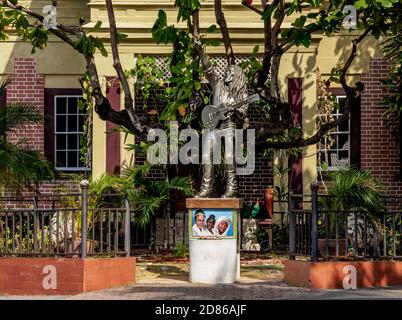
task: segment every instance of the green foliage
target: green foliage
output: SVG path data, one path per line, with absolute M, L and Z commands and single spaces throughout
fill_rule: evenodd
M 32 47 L 31 54 L 35 53 L 37 48 L 38 49 L 43 49 L 45 48 L 47 44 L 49 31 L 46 29 L 42 27 L 35 27 L 31 28 L 23 29 L 21 33 L 23 38 L 23 41 L 28 41 L 31 43 Z
M 163 72 L 156 64 L 156 59 L 150 56 L 142 57 L 142 55 L 138 55 L 136 64 L 135 69 L 130 70 L 125 72 L 128 77 L 134 77 L 136 81 L 135 86 L 136 94 L 142 98 L 143 102 L 144 108 L 147 109 L 149 104 L 153 104 L 154 106 L 153 110 L 158 112 L 155 106 L 157 105 L 157 100 L 164 100 L 164 95 L 161 91 L 161 89 L 164 89 Z
M 175 6 L 179 9 L 178 11 L 177 22 L 184 21 L 188 20 L 192 14 L 195 11 L 200 9 L 201 5 L 199 0 L 175 0 Z
M 95 104 L 92 94 L 93 89 L 91 85 L 90 77 L 87 71 L 80 80 L 82 91 L 82 101 L 81 98 L 78 102 L 79 109 L 85 112 L 85 121 L 83 126 L 83 130 L 84 134 L 80 136 L 80 160 L 84 163 L 87 168 L 91 168 L 92 156 L 92 132 L 93 112 Z
M 75 42 L 74 47 L 77 51 L 85 55 L 91 54 L 91 55 L 95 54 L 97 48 L 99 50 L 102 55 L 102 56 L 107 57 L 108 55 L 103 43 L 100 39 L 100 38 L 92 36 L 93 35 L 86 36 L 88 35 L 83 35 L 79 40 Z
M 22 252 L 22 253 L 31 251 L 32 252 L 34 248 L 34 242 L 33 231 L 32 231 L 34 227 L 33 222 L 28 228 L 27 224 L 20 225 L 19 223 L 16 224 L 14 237 L 12 237 L 12 231 L 10 227 L 5 225 L 3 220 L 0 224 L 0 252 L 5 252 L 7 248 L 7 252 L 12 252 L 14 246 L 14 253 Z M 46 249 L 48 249 L 50 244 L 55 245 L 54 239 L 49 238 L 49 234 L 48 227 L 44 225 L 43 232 L 40 228 L 37 233 L 37 238 L 36 245 L 37 243 L 38 252 L 46 252 Z
M 262 68 L 262 64 L 258 58 L 259 46 L 260 45 L 256 45 L 253 50 L 251 57 L 247 60 L 240 64 L 240 66 L 244 71 L 247 77 L 249 82 L 252 82 L 255 77 L 257 74 Z
M 174 250 L 176 259 L 177 258 L 188 258 L 189 256 L 189 246 L 185 244 L 176 243 Z
M 196 54 L 189 31 L 180 31 L 174 26 L 168 26 L 167 23 L 166 13 L 162 10 L 160 10 L 152 30 L 153 37 L 156 43 L 172 44 L 174 49 L 172 53 L 166 61 L 172 75 L 169 79 L 170 86 L 165 89 L 163 99 L 165 103 L 165 107 L 160 116 L 159 120 L 163 122 L 174 120 L 188 122 L 195 118 L 189 110 L 189 102 L 194 96 L 197 91 L 205 101 L 207 100 L 204 94 L 201 90 L 201 79 L 202 70 L 200 64 L 195 58 Z M 188 10 L 195 10 L 196 6 L 193 1 L 183 1 L 190 7 L 185 6 L 183 10 L 179 9 L 178 20 L 183 19 L 189 19 Z M 206 36 L 202 36 L 202 41 L 211 45 L 215 45 L 214 41 L 207 40 Z M 207 32 L 214 32 L 216 27 L 210 26 Z M 181 5 L 181 0 L 176 2 Z
M 354 168 L 345 168 L 337 171 L 328 173 L 328 188 L 327 192 L 330 197 L 320 197 L 320 208 L 327 213 L 327 218 L 329 237 L 334 237 L 336 230 L 336 221 L 341 222 L 343 212 L 351 212 L 350 219 L 353 215 L 353 212 L 358 212 L 359 219 L 363 218 L 367 219 L 367 224 L 371 227 L 382 229 L 380 224 L 383 210 L 382 199 L 381 186 L 377 178 L 368 170 L 358 170 Z M 319 232 L 320 236 L 325 234 L 325 217 L 321 216 L 318 221 Z M 349 227 L 355 222 L 354 220 L 349 223 Z M 358 222 L 358 229 L 360 227 Z
M 136 214 L 134 222 L 141 227 L 144 227 L 150 223 L 151 219 L 170 197 L 170 192 L 174 190 L 180 191 L 190 197 L 193 193 L 193 189 L 191 185 L 191 180 L 187 177 L 182 177 L 176 176 L 171 179 L 165 180 L 154 180 L 148 178 L 142 174 L 137 174 L 142 170 L 137 170 L 135 166 L 132 166 L 124 169 L 122 173 L 124 177 L 133 182 L 133 186 L 126 191 L 131 203 L 133 204 Z
M 358 170 L 354 168 L 344 168 L 328 174 L 329 182 L 328 194 L 332 197 L 331 209 L 346 210 L 358 210 L 373 221 L 377 219 L 381 208 L 381 185 L 376 177 L 368 170 Z
M 38 151 L 28 149 L 25 145 L 25 141 L 21 140 L 17 143 L 9 143 L 6 139 L 6 134 L 12 132 L 19 125 L 30 123 L 38 124 L 41 120 L 40 112 L 37 107 L 27 103 L 23 104 L 16 103 L 5 107 L 0 112 L 0 188 L 7 186 L 11 186 L 17 188 L 17 190 L 21 189 L 25 183 L 33 182 L 37 184 L 44 179 L 53 177 L 53 173 L 50 164 L 42 157 Z M 0 87 L 0 94 L 5 91 L 9 81 L 5 81 Z

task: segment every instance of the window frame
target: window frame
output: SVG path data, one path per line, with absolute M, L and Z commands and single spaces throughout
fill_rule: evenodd
M 52 163 L 53 169 L 55 172 L 64 173 L 82 173 L 91 171 L 91 167 L 76 167 L 72 168 L 64 167 L 57 167 L 56 164 L 56 97 L 82 97 L 82 90 L 80 89 L 45 88 L 45 132 L 45 155 L 48 161 Z
M 361 165 L 361 101 L 360 97 L 357 97 L 355 102 L 352 103 L 352 107 L 350 111 L 349 118 L 349 167 L 352 166 L 357 169 L 360 169 Z M 333 94 L 336 98 L 341 97 L 346 97 L 346 94 L 343 88 L 328 88 L 327 90 Z M 341 169 L 344 166 L 338 166 L 333 170 L 328 171 L 333 171 Z M 319 156 L 319 147 L 317 143 L 318 154 Z M 321 168 L 316 168 L 319 170 Z
M 335 171 L 339 170 L 343 168 L 351 165 L 351 120 L 349 116 L 348 123 L 348 131 L 341 131 L 339 130 L 339 126 L 337 126 L 335 131 L 331 133 L 327 133 L 326 135 L 331 135 L 335 137 L 336 137 L 337 142 L 336 140 L 337 148 L 335 149 L 331 149 L 326 151 L 327 153 L 331 152 L 331 153 L 336 151 L 337 156 L 339 161 L 339 152 L 342 151 L 347 151 L 348 153 L 348 164 L 346 165 L 328 166 L 328 171 L 332 172 Z M 348 148 L 346 149 L 339 149 L 338 146 L 338 136 L 341 135 L 345 135 L 347 134 L 348 136 Z M 346 95 L 342 95 L 340 94 L 338 95 L 334 94 L 334 95 L 337 100 L 338 106 L 339 104 L 339 99 L 346 99 Z M 343 115 L 343 113 L 339 113 L 339 109 L 337 109 L 335 114 L 332 114 L 336 119 Z M 322 152 L 320 148 L 319 148 L 319 153 L 320 157 Z M 325 115 L 321 115 L 319 116 L 323 116 Z
M 68 103 L 68 98 L 77 98 L 77 109 L 78 107 L 78 102 L 79 98 L 82 98 L 82 94 L 80 95 L 53 95 L 54 103 L 53 108 L 54 120 L 53 118 L 54 124 L 54 128 L 53 132 L 54 138 L 53 140 L 55 144 L 54 145 L 54 169 L 58 171 L 67 172 L 73 171 L 74 172 L 80 172 L 89 171 L 89 168 L 85 167 L 58 167 L 56 162 L 57 156 L 57 151 L 61 151 L 56 148 L 56 140 L 57 134 L 62 134 L 66 135 L 73 134 L 77 135 L 84 134 L 84 131 L 68 132 L 67 129 L 67 122 L 66 125 L 66 131 L 62 132 L 57 132 L 57 115 L 59 115 L 57 112 L 57 104 L 56 102 L 58 98 L 66 98 Z M 77 149 L 73 151 L 78 151 L 78 155 L 80 158 L 79 140 L 77 145 Z M 77 113 L 77 131 L 79 128 L 79 113 Z M 68 140 L 66 140 L 66 152 L 69 152 L 68 145 Z M 67 116 L 69 115 L 68 111 L 68 107 L 66 104 L 67 113 L 63 115 Z M 68 154 L 66 159 L 68 161 Z M 79 163 L 79 157 L 78 159 L 78 165 Z

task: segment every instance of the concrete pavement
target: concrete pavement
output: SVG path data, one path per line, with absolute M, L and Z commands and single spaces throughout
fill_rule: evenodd
M 333 299 L 343 299 L 347 300 L 362 299 L 402 299 L 402 286 L 389 288 L 358 289 L 356 290 L 312 290 L 305 288 L 295 287 L 289 286 L 279 280 L 272 279 L 268 280 L 257 279 L 248 277 L 242 277 L 241 282 L 236 284 L 214 285 L 197 284 L 189 283 L 187 276 L 162 276 L 155 278 L 147 278 L 139 280 L 137 284 L 129 286 L 94 292 L 90 292 L 72 296 L 0 296 L 0 300 L 5 299 L 30 299 L 83 300 L 198 300 L 285 300 L 304 299 L 308 300 Z

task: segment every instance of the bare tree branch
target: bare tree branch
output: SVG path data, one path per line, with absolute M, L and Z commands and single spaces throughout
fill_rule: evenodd
M 280 13 L 280 15 L 272 28 L 271 44 L 273 51 L 277 48 L 279 40 L 279 35 L 281 28 L 283 22 L 286 15 L 285 9 L 284 6 L 284 0 L 279 0 L 281 1 L 274 1 L 272 5 L 272 6 L 277 5 L 278 5 L 278 9 Z
M 350 93 L 353 94 L 354 92 L 353 88 L 352 88 L 347 84 L 346 79 L 346 75 L 347 71 L 352 63 L 357 54 L 357 46 L 371 31 L 371 27 L 369 27 L 357 38 L 352 41 L 352 49 L 351 53 L 342 70 L 342 72 L 340 76 L 340 82 L 346 93 Z
M 95 106 L 95 110 L 102 120 L 107 120 L 119 125 L 126 127 L 127 129 L 136 130 L 129 118 L 125 110 L 121 111 L 116 111 L 111 107 L 110 102 L 106 99 L 102 93 L 97 70 L 94 57 L 90 55 L 85 56 L 87 64 L 87 69 L 90 76 L 91 85 L 93 89 L 92 96 L 94 97 L 96 105 Z
M 95 110 L 102 120 L 107 120 L 119 125 L 123 126 L 135 133 L 142 134 L 146 134 L 149 128 L 142 124 L 137 115 L 128 113 L 126 109 L 121 111 L 115 111 L 111 106 L 107 98 L 103 96 L 94 58 L 92 54 L 83 54 L 86 60 L 87 65 L 87 69 L 90 75 L 90 79 L 93 90 L 92 94 L 96 102 Z M 73 34 L 80 38 L 85 35 L 85 34 L 81 26 L 73 27 L 66 27 L 58 23 L 57 29 L 50 29 L 51 32 L 65 42 L 74 48 L 74 41 L 66 35 L 66 33 Z M 3 5 L 11 9 L 20 11 L 42 22 L 43 22 L 44 18 L 42 15 L 35 12 L 20 5 L 15 5 L 6 0 L 3 0 Z
M 226 21 L 222 8 L 221 0 L 215 0 L 215 14 L 216 20 L 220 28 L 222 36 L 224 43 L 226 56 L 227 58 L 228 64 L 232 65 L 235 64 L 235 58 L 231 42 L 231 40 Z
M 271 67 L 272 49 L 271 36 L 272 38 L 272 26 L 271 28 L 272 21 L 271 17 L 264 20 L 264 54 L 263 59 L 262 68 L 258 74 L 258 79 L 257 84 L 258 88 L 263 88 L 268 77 L 270 72 Z M 279 0 L 274 0 L 272 4 L 268 5 L 266 0 L 261 0 L 263 6 L 264 12 L 273 6 L 277 4 Z
M 261 147 L 277 149 L 287 149 L 297 147 L 304 147 L 310 145 L 317 144 L 328 131 L 338 126 L 349 117 L 349 114 L 345 113 L 343 115 L 335 120 L 330 122 L 324 123 L 314 135 L 308 138 L 304 138 L 300 137 L 290 141 L 265 141 L 262 139 L 256 142 L 256 146 Z M 261 129 L 258 136 L 265 136 L 266 140 L 267 135 L 271 135 L 277 131 L 266 129 Z M 352 104 L 348 100 L 347 103 Z M 349 99 L 349 97 L 346 98 Z
M 371 28 L 368 28 L 357 38 L 352 41 L 353 47 L 350 55 L 342 70 L 340 81 L 346 93 L 345 109 L 341 117 L 340 117 L 335 120 L 325 123 L 318 129 L 314 135 L 308 138 L 304 138 L 300 136 L 290 141 L 266 141 L 266 137 L 277 132 L 276 128 L 270 131 L 270 128 L 261 128 L 258 132 L 259 141 L 257 141 L 256 146 L 261 146 L 267 148 L 275 148 L 286 149 L 296 147 L 303 147 L 318 143 L 328 131 L 338 126 L 349 118 L 351 108 L 355 103 L 359 93 L 357 92 L 356 88 L 349 86 L 346 82 L 346 73 L 357 54 L 357 45 L 371 32 Z
M 199 22 L 199 11 L 197 10 L 192 14 L 193 22 L 193 29 L 192 27 L 193 34 L 194 46 L 197 52 L 203 67 L 204 73 L 208 81 L 212 87 L 215 87 L 218 81 L 218 77 L 215 72 L 212 64 L 205 53 L 200 40 L 200 34 L 199 29 L 200 31 Z
M 260 10 L 254 6 L 250 4 L 249 4 L 244 0 L 243 2 L 242 0 L 242 5 L 243 5 L 248 8 L 257 13 L 260 15 L 263 15 L 263 11 Z M 261 0 L 263 1 L 265 0 Z
M 145 130 L 145 126 L 141 122 L 134 112 L 134 104 L 132 96 L 129 85 L 124 73 L 120 60 L 118 48 L 118 37 L 117 32 L 116 23 L 112 1 L 110 0 L 106 0 L 106 5 L 107 9 L 110 28 L 110 36 L 111 46 L 113 58 L 113 65 L 117 73 L 125 95 L 125 108 L 130 119 L 137 132 L 138 131 L 141 132 Z

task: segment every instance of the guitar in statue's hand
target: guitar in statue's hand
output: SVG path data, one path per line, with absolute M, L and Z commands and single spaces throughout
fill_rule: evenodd
M 219 108 L 221 111 L 221 120 L 225 120 L 230 118 L 233 115 L 234 109 L 235 108 L 229 105 L 228 107 L 228 105 L 224 103 L 222 104 L 221 104 Z
M 208 105 L 204 107 L 201 114 L 201 118 L 205 128 L 208 129 L 212 129 L 217 127 L 220 121 L 228 119 L 238 107 L 246 103 L 253 103 L 259 100 L 259 94 L 255 94 L 250 96 L 244 100 L 230 105 L 224 104 L 220 104 L 219 108 L 213 105 Z

